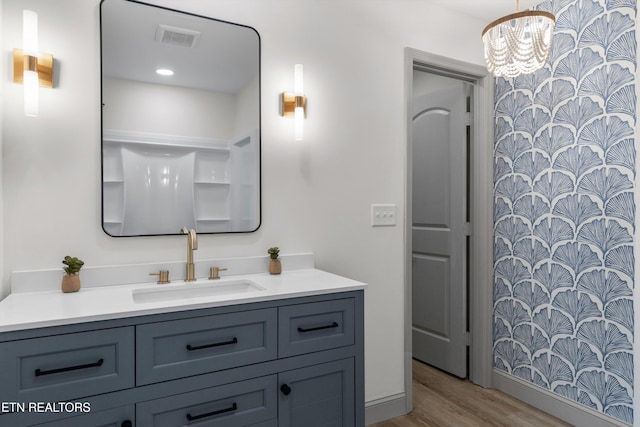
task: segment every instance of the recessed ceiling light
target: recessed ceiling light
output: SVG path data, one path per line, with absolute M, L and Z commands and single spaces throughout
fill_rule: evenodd
M 175 73 L 172 70 L 168 69 L 158 69 L 157 68 L 156 73 L 163 76 L 171 76 Z

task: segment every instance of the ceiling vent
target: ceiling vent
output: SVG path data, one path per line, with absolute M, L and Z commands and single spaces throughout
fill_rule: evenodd
M 193 30 L 170 26 L 168 25 L 161 24 L 157 27 L 155 40 L 161 43 L 182 47 L 193 48 L 198 44 L 201 36 L 201 32 Z

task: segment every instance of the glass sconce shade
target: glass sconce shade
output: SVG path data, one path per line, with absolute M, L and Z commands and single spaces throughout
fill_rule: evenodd
M 13 49 L 13 82 L 24 85 L 24 115 L 34 117 L 38 115 L 39 105 L 39 86 L 47 87 L 49 88 L 53 87 L 53 56 L 49 54 L 43 54 L 39 52 L 38 43 L 38 14 L 29 10 L 23 10 L 23 44 L 22 49 Z
M 281 95 L 281 115 L 284 117 L 294 117 L 294 136 L 295 140 L 303 140 L 304 129 L 304 120 L 306 116 L 306 98 L 304 94 L 303 77 L 303 68 L 302 64 L 296 64 L 294 67 L 294 93 L 283 92 Z
M 24 115 L 31 117 L 37 117 L 39 112 L 39 80 L 37 71 L 33 71 L 25 70 L 23 75 L 24 97 Z
M 24 115 L 32 117 L 37 117 L 39 109 L 39 84 L 37 67 L 38 45 L 38 14 L 30 10 L 23 10 L 23 63 L 24 70 L 23 74 L 24 96 Z
M 23 51 L 24 55 L 38 56 L 38 14 L 30 10 L 23 10 Z

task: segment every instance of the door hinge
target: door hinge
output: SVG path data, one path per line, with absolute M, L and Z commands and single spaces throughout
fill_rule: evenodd
M 471 236 L 473 232 L 473 228 L 471 223 L 470 222 L 466 222 L 464 225 L 464 232 L 465 236 Z
M 471 126 L 471 121 L 472 119 L 471 114 L 470 112 L 466 112 L 464 115 L 464 121 L 466 126 Z
M 472 343 L 472 338 L 471 333 L 467 331 L 465 334 L 465 345 L 468 347 L 470 347 Z

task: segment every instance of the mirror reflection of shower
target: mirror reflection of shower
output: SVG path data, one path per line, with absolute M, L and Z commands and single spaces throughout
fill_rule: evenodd
M 201 233 L 233 232 L 256 229 L 259 225 L 259 193 L 254 187 L 255 180 L 254 171 L 259 153 L 256 148 L 257 135 L 249 135 L 231 144 L 224 141 L 181 139 L 172 138 L 171 143 L 163 144 L 157 135 L 152 142 L 143 140 L 147 135 L 109 131 L 105 130 L 103 145 L 103 182 L 104 228 L 112 236 L 173 234 L 175 224 L 182 224 Z

